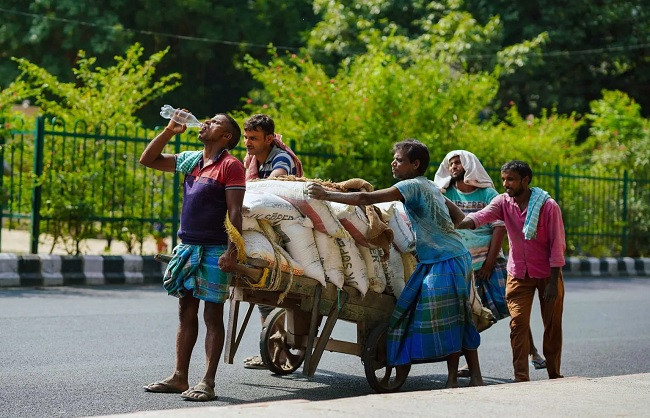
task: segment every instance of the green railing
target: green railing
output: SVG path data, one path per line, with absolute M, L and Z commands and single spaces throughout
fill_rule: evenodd
M 59 121 L 38 118 L 35 126 L 25 126 L 23 120 L 10 121 L 0 147 L 0 162 L 4 167 L 0 182 L 2 193 L 0 220 L 4 228 L 30 230 L 31 236 L 30 252 L 37 253 L 39 236 L 44 233 L 51 234 L 73 254 L 78 248 L 79 243 L 88 238 L 123 241 L 134 252 L 153 231 L 153 223 L 161 223 L 175 246 L 182 194 L 180 175 L 146 169 L 137 162 L 146 144 L 155 136 L 155 131 L 142 129 L 129 132 L 126 128 L 89 127 L 80 121 L 69 127 Z M 650 235 L 647 229 L 650 201 L 650 180 L 627 177 L 595 176 L 588 171 L 562 170 L 556 166 L 536 169 L 532 184 L 548 191 L 561 205 L 566 230 L 568 254 L 603 256 L 647 255 L 650 247 Z M 380 156 L 359 154 L 345 155 L 296 147 L 295 141 L 290 141 L 291 146 L 302 159 L 307 177 L 330 178 L 337 181 L 353 177 L 365 177 L 379 188 L 391 185 L 389 174 L 390 152 Z M 164 151 L 170 153 L 201 148 L 194 130 L 175 137 Z M 498 190 L 502 190 L 499 178 L 499 168 L 487 168 Z M 241 159 L 244 154 L 244 150 L 238 147 L 233 153 Z

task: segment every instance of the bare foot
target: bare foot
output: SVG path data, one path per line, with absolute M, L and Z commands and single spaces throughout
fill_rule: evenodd
M 457 380 L 453 380 L 448 379 L 445 385 L 445 388 L 458 388 L 458 384 Z
M 472 376 L 470 377 L 470 381 L 468 385 L 468 387 L 475 386 L 484 386 L 484 382 L 483 381 L 482 376 L 478 375 L 480 376 Z

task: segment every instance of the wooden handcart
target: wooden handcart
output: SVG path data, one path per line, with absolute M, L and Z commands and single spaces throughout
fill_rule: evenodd
M 397 392 L 405 381 L 410 370 L 410 365 L 393 367 L 386 365 L 386 331 L 396 300 L 394 296 L 368 291 L 364 298 L 356 288 L 345 286 L 340 290 L 328 281 L 324 287 L 316 280 L 301 276 L 291 276 L 283 272 L 271 291 L 268 287 L 255 287 L 267 266 L 260 260 L 248 258 L 246 264 L 237 265 L 238 276 L 233 279 L 227 330 L 224 351 L 224 361 L 231 365 L 256 303 L 275 307 L 263 325 L 260 337 L 260 353 L 264 362 L 272 373 L 283 375 L 293 373 L 303 364 L 302 374 L 311 378 L 315 373 L 324 351 L 343 353 L 359 356 L 363 364 L 366 377 L 371 387 L 378 393 Z M 356 342 L 332 339 L 331 334 L 338 319 L 357 324 Z M 238 329 L 240 306 L 242 302 L 250 303 L 240 328 Z M 162 262 L 168 262 L 171 257 L 158 254 L 155 258 Z M 283 300 L 279 300 L 284 292 Z
M 343 353 L 359 356 L 363 363 L 366 377 L 371 387 L 379 393 L 396 392 L 404 384 L 411 366 L 390 367 L 386 365 L 386 329 L 396 301 L 394 296 L 368 291 L 364 298 L 356 288 L 345 286 L 339 290 L 330 282 L 324 287 L 316 280 L 300 276 L 289 277 L 288 273 L 283 273 L 274 287 L 279 290 L 255 287 L 251 283 L 250 278 L 257 280 L 262 274 L 263 266 L 258 260 L 248 259 L 247 266 L 241 266 L 246 277 L 234 279 L 224 353 L 224 361 L 232 365 L 234 357 L 255 305 L 260 304 L 277 307 L 268 316 L 263 326 L 260 337 L 260 353 L 264 362 L 273 373 L 283 375 L 292 373 L 303 364 L 303 375 L 310 377 L 314 375 L 324 351 Z M 355 323 L 357 327 L 356 342 L 337 340 L 330 337 L 337 320 Z M 249 306 L 239 330 L 238 325 L 241 302 L 249 302 Z M 280 296 L 284 291 L 285 297 L 279 302 Z M 324 318 L 324 324 L 319 327 Z

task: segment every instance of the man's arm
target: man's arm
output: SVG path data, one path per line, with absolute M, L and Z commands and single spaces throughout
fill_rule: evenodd
M 445 199 L 445 203 L 449 211 L 451 219 L 455 226 L 457 226 L 465 217 L 465 215 L 457 205 L 456 205 L 449 199 L 445 196 L 443 196 Z
M 392 187 L 372 192 L 353 192 L 347 193 L 330 191 L 323 188 L 320 184 L 314 183 L 310 183 L 307 188 L 308 193 L 311 198 L 330 201 L 352 205 L 368 205 L 383 202 L 400 201 L 404 201 L 402 194 L 396 187 Z
M 280 176 L 286 175 L 289 173 L 283 168 L 276 168 L 269 174 L 268 178 L 272 178 Z
M 226 204 L 230 222 L 241 235 L 242 233 L 242 207 L 245 191 L 245 190 L 239 189 L 225 190 Z M 219 259 L 218 265 L 221 270 L 227 272 L 232 272 L 237 261 L 237 249 L 235 245 L 232 241 L 229 241 L 227 250 Z
M 186 130 L 186 126 L 170 120 L 166 128 L 153 139 L 147 146 L 143 152 L 139 160 L 140 164 L 162 171 L 169 172 L 174 172 L 176 167 L 176 157 L 172 154 L 164 154 L 161 152 L 174 135 L 182 133 Z
M 551 268 L 550 279 L 544 293 L 544 298 L 545 302 L 552 302 L 557 298 L 559 278 L 561 274 L 561 269 L 564 264 L 564 252 L 566 248 L 564 226 L 559 206 L 553 201 L 547 201 L 542 208 L 545 212 L 549 239 L 550 253 L 550 257 L 549 261 Z
M 474 229 L 476 228 L 475 223 L 472 219 L 467 216 L 463 218 L 461 222 L 455 225 L 456 229 Z
M 475 276 L 479 279 L 489 281 L 491 275 L 493 270 L 496 259 L 501 249 L 503 241 L 506 231 L 504 226 L 498 226 L 494 228 L 487 255 L 485 260 L 481 268 L 475 272 Z
M 559 278 L 561 270 L 561 267 L 551 267 L 550 279 L 545 289 L 544 294 L 544 302 L 552 302 L 556 300 L 558 292 L 558 286 Z

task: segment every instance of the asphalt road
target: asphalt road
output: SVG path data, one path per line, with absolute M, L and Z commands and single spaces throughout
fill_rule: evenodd
M 160 286 L 142 287 L 70 287 L 27 289 L 5 289 L 0 291 L 0 417 L 87 416 L 199 406 L 174 395 L 144 393 L 142 385 L 168 376 L 173 369 L 177 303 Z M 598 377 L 650 372 L 650 329 L 650 278 L 570 279 L 566 280 L 563 370 L 565 376 Z M 301 398 L 315 400 L 360 396 L 373 393 L 365 378 L 361 361 L 355 356 L 325 352 L 315 377 L 306 379 L 299 372 L 283 377 L 271 375 L 268 371 L 243 369 L 242 359 L 257 353 L 260 325 L 255 311 L 233 365 L 220 364 L 217 379 L 219 399 L 210 406 Z M 512 376 L 508 321 L 504 320 L 483 333 L 479 355 L 486 384 L 510 383 Z M 446 378 L 445 363 L 414 365 L 402 391 L 416 391 L 442 387 Z M 190 375 L 194 383 L 202 377 L 204 361 L 202 328 L 195 351 Z M 353 324 L 341 323 L 335 328 L 333 338 L 353 340 L 356 330 Z M 536 343 L 541 349 L 542 327 L 537 304 L 533 312 L 533 330 Z M 546 372 L 530 369 L 532 380 L 546 379 Z

